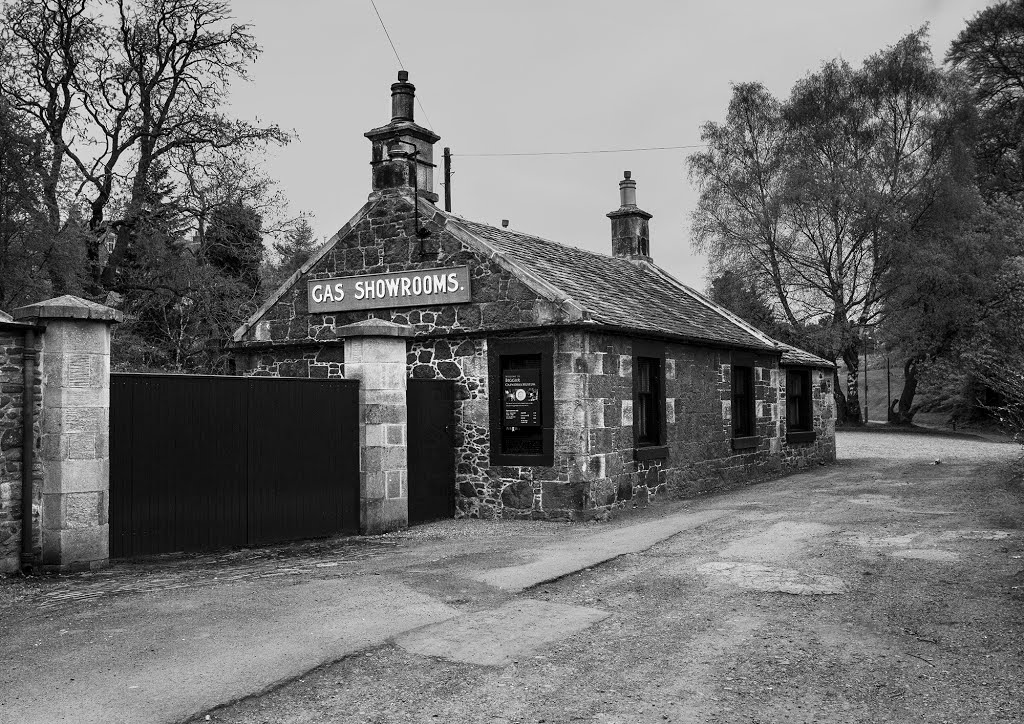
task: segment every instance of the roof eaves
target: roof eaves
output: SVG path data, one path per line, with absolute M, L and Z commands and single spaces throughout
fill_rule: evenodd
M 783 353 L 781 363 L 786 366 L 803 366 L 820 367 L 833 369 L 837 367 L 836 363 L 825 359 L 797 347 L 784 343 L 780 343 Z
M 676 342 L 684 344 L 723 349 L 748 348 L 742 345 L 717 337 L 680 333 L 649 327 L 624 326 L 624 325 L 605 322 L 596 322 L 597 331 L 601 331 L 633 337 L 641 336 L 647 338 Z M 750 349 L 763 349 L 751 345 Z
M 246 322 L 235 331 L 232 337 L 233 342 L 241 342 L 245 334 L 256 325 L 259 321 L 284 295 L 295 283 L 329 252 L 333 249 L 339 240 L 345 236 L 357 225 L 362 221 L 372 207 L 378 202 L 380 198 L 375 198 L 363 205 L 357 213 L 329 239 L 294 273 L 284 282 L 277 289 Z

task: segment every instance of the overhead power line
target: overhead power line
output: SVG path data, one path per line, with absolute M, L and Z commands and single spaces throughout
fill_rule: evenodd
M 407 69 L 399 54 L 374 0 L 370 0 L 372 6 L 385 34 L 398 63 L 399 70 L 405 70 Z M 432 130 L 432 125 L 424 106 L 417 94 L 416 101 L 420 108 L 428 127 Z
M 375 0 L 370 0 L 372 6 L 384 31 L 390 45 L 399 64 L 399 69 L 404 69 L 405 65 L 401 59 L 396 47 L 384 22 L 374 1 Z
M 705 147 L 708 144 L 691 144 L 689 145 L 609 149 L 562 151 L 530 152 L 490 153 L 452 153 L 452 156 L 467 157 L 499 157 L 522 156 L 544 156 L 567 155 L 600 154 L 646 151 L 673 150 Z

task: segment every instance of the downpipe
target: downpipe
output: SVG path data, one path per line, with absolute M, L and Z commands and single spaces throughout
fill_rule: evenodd
M 24 336 L 22 406 L 22 483 L 21 498 L 22 520 L 22 538 L 21 569 L 23 573 L 30 573 L 32 569 L 33 547 L 34 536 L 33 531 L 33 477 L 35 458 L 34 433 L 35 421 L 35 404 L 34 387 L 35 369 L 37 358 L 35 343 L 36 338 L 34 329 L 26 329 Z

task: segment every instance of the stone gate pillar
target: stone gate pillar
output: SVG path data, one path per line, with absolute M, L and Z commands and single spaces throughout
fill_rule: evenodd
M 411 327 L 384 320 L 370 319 L 345 326 L 337 329 L 337 336 L 345 338 L 344 361 L 345 379 L 359 379 L 360 432 L 360 532 L 365 535 L 373 535 L 408 527 L 407 424 L 407 402 L 406 339 L 414 335 Z
M 19 321 L 29 321 L 45 326 L 40 366 L 42 375 L 41 449 L 40 455 L 43 471 L 41 530 L 41 563 L 44 569 L 65 571 L 102 567 L 109 560 L 109 425 L 110 325 L 123 319 L 123 313 L 105 306 L 69 295 L 15 309 L 12 316 Z

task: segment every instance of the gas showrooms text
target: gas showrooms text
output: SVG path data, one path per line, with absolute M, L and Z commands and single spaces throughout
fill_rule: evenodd
M 424 274 L 393 278 L 379 278 L 375 280 L 356 280 L 351 291 L 355 300 L 396 298 L 402 296 L 416 296 L 449 293 L 461 290 L 455 271 L 447 274 Z M 310 291 L 313 301 L 318 303 L 343 300 L 347 294 L 341 281 L 333 283 L 314 284 Z

